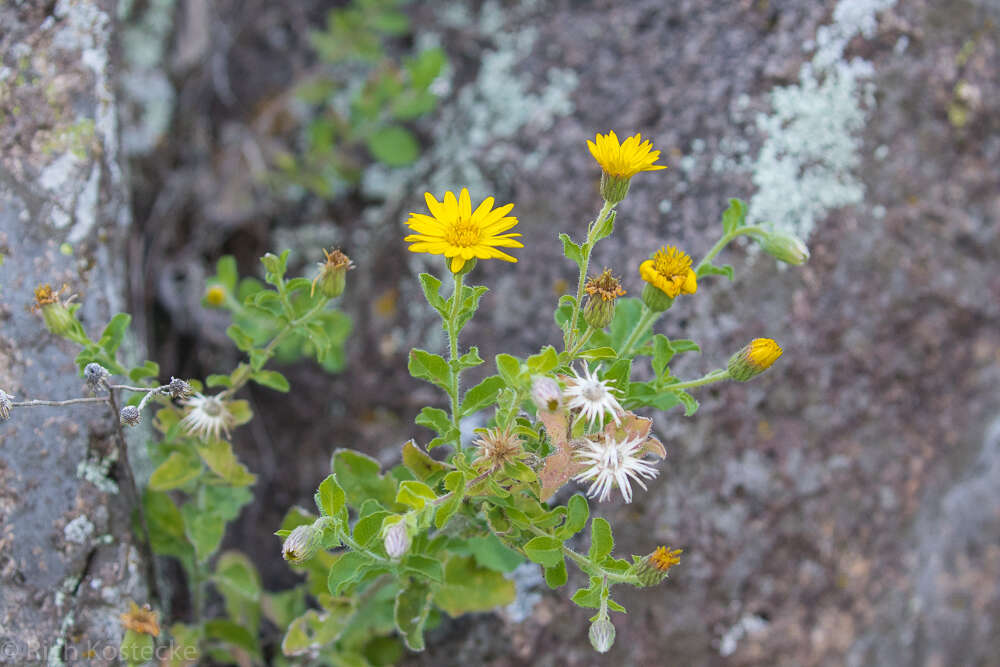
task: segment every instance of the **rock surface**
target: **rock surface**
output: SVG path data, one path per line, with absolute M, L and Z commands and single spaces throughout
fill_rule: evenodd
M 130 218 L 118 147 L 113 74 L 111 65 L 114 1 L 61 0 L 55 3 L 6 2 L 0 9 L 0 54 L 0 294 L 0 387 L 20 400 L 72 398 L 84 395 L 84 384 L 74 363 L 75 348 L 47 332 L 40 317 L 30 311 L 35 286 L 50 282 L 56 290 L 65 283 L 81 305 L 80 317 L 89 333 L 97 335 L 112 313 L 122 310 L 126 277 L 123 256 Z M 105 406 L 84 405 L 65 408 L 16 408 L 0 431 L 0 664 L 112 664 L 122 633 L 118 617 L 130 599 L 143 602 L 148 594 L 139 557 L 128 527 L 129 508 L 115 481 L 113 417 Z

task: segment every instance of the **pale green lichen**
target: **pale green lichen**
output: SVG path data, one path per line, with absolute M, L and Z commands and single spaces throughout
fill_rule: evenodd
M 76 477 L 89 482 L 105 493 L 118 494 L 118 484 L 107 476 L 111 467 L 117 459 L 117 451 L 107 457 L 101 458 L 92 453 L 88 454 L 88 458 L 77 464 Z
M 68 523 L 63 530 L 65 541 L 78 544 L 87 544 L 92 536 L 95 530 L 94 524 L 84 515 L 80 515 Z

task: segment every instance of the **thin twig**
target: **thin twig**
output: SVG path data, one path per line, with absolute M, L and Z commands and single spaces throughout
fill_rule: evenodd
M 10 404 L 14 407 L 40 407 L 45 406 L 62 407 L 76 404 L 95 403 L 104 403 L 108 400 L 103 397 L 82 397 L 80 398 L 70 399 L 62 401 L 42 400 L 15 401 Z

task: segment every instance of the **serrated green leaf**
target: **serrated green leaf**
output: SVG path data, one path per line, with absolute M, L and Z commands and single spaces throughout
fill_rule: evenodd
M 263 386 L 282 392 L 289 392 L 290 386 L 288 381 L 280 372 L 269 370 L 260 370 L 255 372 L 251 375 L 251 379 L 255 382 Z
M 254 347 L 254 342 L 252 337 L 242 328 L 236 324 L 232 324 L 226 328 L 226 334 L 235 344 L 240 351 L 248 351 Z
M 450 470 L 451 466 L 436 460 L 431 457 L 412 440 L 408 440 L 402 448 L 402 463 L 417 479 L 426 482 L 432 479 L 437 480 L 445 471 Z M 450 422 L 446 422 L 445 432 L 450 426 Z M 419 415 L 416 423 L 421 424 Z M 424 410 L 434 410 L 425 407 Z
M 436 277 L 426 273 L 422 273 L 418 276 L 424 295 L 428 302 L 439 314 L 443 318 L 447 317 L 448 313 L 445 307 L 445 301 L 440 295 L 441 281 Z
M 598 241 L 608 236 L 613 232 L 616 215 L 616 211 L 612 211 L 605 219 L 598 228 L 594 229 L 594 242 Z
M 450 386 L 451 379 L 449 366 L 443 357 L 418 348 L 414 348 L 410 351 L 408 367 L 410 373 L 413 377 L 427 381 L 447 391 Z
M 609 610 L 615 611 L 621 613 L 627 613 L 626 608 L 613 600 L 609 598 L 607 602 Z
M 562 547 L 562 543 L 558 540 L 552 537 L 546 536 L 537 536 L 525 544 L 523 548 L 528 558 L 535 562 L 547 567 L 554 567 L 563 560 Z
M 598 517 L 592 520 L 591 525 L 591 544 L 589 552 L 589 556 L 591 560 L 598 561 L 602 559 L 612 551 L 614 547 L 614 542 L 610 525 L 606 519 Z
M 416 424 L 427 427 L 443 435 L 453 426 L 450 418 L 445 411 L 437 408 L 423 407 L 415 419 Z
M 502 377 L 495 375 L 486 378 L 481 382 L 468 390 L 463 397 L 459 411 L 459 416 L 464 417 L 472 414 L 495 403 L 498 393 L 507 385 Z
M 675 353 L 675 351 L 667 337 L 661 334 L 655 334 L 653 341 L 653 349 L 652 368 L 656 377 L 661 377 Z
M 131 321 L 131 316 L 126 313 L 119 313 L 113 316 L 103 331 L 97 344 L 113 359 L 124 337 L 126 331 Z
M 566 518 L 564 523 L 557 532 L 558 539 L 566 540 L 582 530 L 584 528 L 589 517 L 589 506 L 585 497 L 580 494 L 576 494 L 570 498 L 567 504 L 567 511 Z
M 346 495 L 344 490 L 340 485 L 335 475 L 331 474 L 326 477 L 320 484 L 314 498 L 316 504 L 321 513 L 326 516 L 337 517 L 340 513 L 346 502 Z
M 701 265 L 697 272 L 697 277 L 702 277 L 708 275 L 725 275 L 731 282 L 734 278 L 734 273 L 732 265 L 725 265 L 721 267 L 708 263 L 705 264 Z
M 590 579 L 590 585 L 587 589 L 582 588 L 577 590 L 570 599 L 579 606 L 586 608 L 599 608 L 603 597 L 603 587 L 601 578 L 592 576 Z
M 194 503 L 189 502 L 181 506 L 181 513 L 184 519 L 185 529 L 185 536 L 194 547 L 197 560 L 203 562 L 210 558 L 220 546 L 225 529 L 226 523 L 224 519 L 216 514 L 201 511 Z
M 392 514 L 385 511 L 376 511 L 358 520 L 353 529 L 353 540 L 363 547 L 368 547 L 380 533 L 384 518 Z
M 499 373 L 506 383 L 517 387 L 520 383 L 521 363 L 516 357 L 503 353 L 495 356 L 495 362 Z
M 559 238 L 562 242 L 564 255 L 575 263 L 582 272 L 583 269 L 584 259 L 582 247 L 572 241 L 568 234 L 564 233 L 560 233 Z
M 412 573 L 426 578 L 436 583 L 441 583 L 443 580 L 443 568 L 440 560 L 426 556 L 415 554 L 408 554 L 403 562 L 403 567 Z
M 549 345 L 544 348 L 538 353 L 527 358 L 526 363 L 531 374 L 545 374 L 555 369 L 559 364 L 558 356 L 553 346 Z
M 681 390 L 675 390 L 670 393 L 675 395 L 683 404 L 685 408 L 684 416 L 692 416 L 698 409 L 699 403 L 695 398 L 685 391 Z

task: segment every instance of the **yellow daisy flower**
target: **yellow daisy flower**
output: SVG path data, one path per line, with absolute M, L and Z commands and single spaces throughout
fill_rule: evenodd
M 665 246 L 656 252 L 652 258 L 641 263 L 639 269 L 640 276 L 647 284 L 642 297 L 647 306 L 656 311 L 666 310 L 679 293 L 694 294 L 697 289 L 697 281 L 695 272 L 691 267 L 691 257 L 673 246 Z M 653 289 L 666 296 L 655 293 Z
M 744 382 L 758 375 L 771 367 L 784 351 L 775 340 L 767 338 L 756 338 L 730 358 L 727 366 L 731 379 Z
M 517 218 L 506 215 L 514 208 L 512 203 L 493 210 L 494 198 L 489 196 L 473 211 L 468 190 L 463 188 L 458 198 L 450 191 L 446 192 L 443 201 L 439 202 L 431 193 L 425 193 L 425 200 L 431 215 L 412 213 L 406 224 L 417 233 L 406 236 L 404 240 L 412 244 L 408 249 L 413 252 L 443 255 L 450 259 L 450 270 L 454 273 L 461 271 L 466 262 L 474 258 L 483 259 L 495 258 L 515 263 L 517 259 L 498 249 L 499 247 L 520 248 L 524 245 L 515 239 L 520 233 L 503 233 L 517 224 Z
M 596 134 L 595 142 L 587 141 L 588 147 L 594 158 L 608 176 L 620 179 L 628 179 L 640 172 L 665 169 L 666 165 L 654 165 L 659 158 L 660 151 L 653 149 L 650 140 L 642 141 L 640 132 L 620 143 L 614 131 L 610 131 L 607 135 Z

